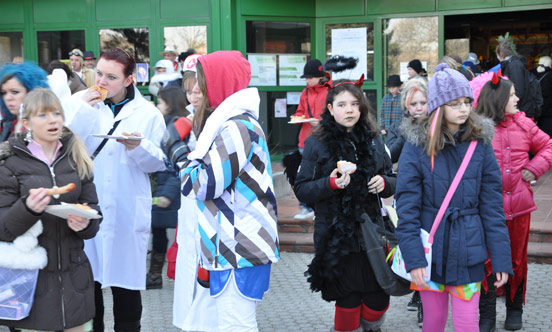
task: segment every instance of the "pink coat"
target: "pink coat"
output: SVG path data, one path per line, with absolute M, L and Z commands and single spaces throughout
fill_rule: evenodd
M 525 116 L 522 111 L 515 114 L 505 114 L 505 118 L 495 127 L 495 134 L 492 143 L 501 171 L 503 186 L 504 212 L 507 220 L 511 220 L 515 217 L 529 213 L 537 209 L 533 197 L 533 192 L 529 182 L 523 181 L 521 171 L 526 169 L 534 173 L 537 179 L 552 167 L 552 140 L 547 134 L 540 130 L 534 122 Z M 528 152 L 535 155 L 530 161 Z

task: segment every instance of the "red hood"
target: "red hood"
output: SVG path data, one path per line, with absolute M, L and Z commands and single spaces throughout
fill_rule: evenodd
M 205 75 L 209 102 L 210 106 L 214 109 L 218 107 L 226 98 L 238 91 L 245 89 L 249 84 L 251 77 L 251 68 L 249 63 L 239 51 L 218 51 L 213 53 L 199 57 L 198 60 L 201 64 Z

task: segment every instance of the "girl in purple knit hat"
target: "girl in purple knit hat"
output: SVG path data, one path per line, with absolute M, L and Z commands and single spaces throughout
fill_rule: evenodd
M 473 94 L 468 81 L 462 74 L 449 68 L 447 64 L 438 64 L 428 87 L 428 117 L 407 133 L 407 141 L 400 156 L 396 196 L 399 220 L 396 232 L 407 270 L 412 276 L 412 289 L 419 290 L 424 312 L 431 313 L 424 315 L 422 331 L 445 331 L 450 300 L 452 309 L 452 319 L 455 331 L 478 331 L 478 310 L 481 282 L 484 277 L 484 264 L 490 252 L 497 287 L 505 284 L 512 269 L 508 235 L 502 205 L 502 188 L 500 171 L 491 143 L 494 126 L 492 121 L 480 117 L 472 111 Z M 431 266 L 428 265 L 420 236 L 421 228 L 429 233 L 448 190 L 473 140 L 477 142 L 473 154 L 438 227 L 433 240 Z

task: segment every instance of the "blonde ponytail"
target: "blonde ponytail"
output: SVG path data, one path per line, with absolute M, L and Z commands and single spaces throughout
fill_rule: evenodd
M 80 138 L 68 128 L 64 126 L 64 130 L 73 135 L 68 148 L 69 153 L 69 157 L 73 160 L 76 166 L 76 170 L 81 180 L 88 178 L 92 178 L 93 174 L 93 167 L 94 165 L 92 159 L 88 155 L 88 151 Z

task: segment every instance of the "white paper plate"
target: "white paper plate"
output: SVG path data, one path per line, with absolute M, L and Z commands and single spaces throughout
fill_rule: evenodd
M 316 122 L 317 120 L 318 119 L 310 118 L 306 118 L 308 119 L 296 120 L 290 121 L 287 123 L 292 124 L 304 123 L 311 122 Z
M 62 202 L 61 205 L 50 205 L 46 207 L 45 212 L 56 216 L 62 218 L 67 219 L 67 215 L 76 215 L 84 218 L 93 219 L 101 218 L 102 216 L 95 210 L 85 210 L 73 204 L 65 203 Z
M 141 137 L 136 136 L 132 136 L 114 135 L 96 134 L 92 134 L 93 137 L 103 138 L 112 139 L 120 139 L 125 140 L 123 139 L 134 140 L 141 140 L 145 138 L 146 137 L 140 136 Z

